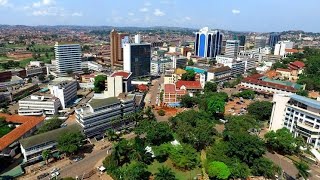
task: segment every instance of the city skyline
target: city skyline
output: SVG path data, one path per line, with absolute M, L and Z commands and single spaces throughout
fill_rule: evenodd
M 252 0 L 249 0 L 244 3 L 237 0 L 219 1 L 212 1 L 198 0 L 197 4 L 191 3 L 186 3 L 181 0 L 161 0 L 157 1 L 151 0 L 137 0 L 133 2 L 128 2 L 125 0 L 109 1 L 97 0 L 71 0 L 67 1 L 57 0 L 0 0 L 0 10 L 1 14 L 5 14 L 0 17 L 1 24 L 16 25 L 29 25 L 33 26 L 40 25 L 72 25 L 95 26 L 116 26 L 120 27 L 129 26 L 141 27 L 162 26 L 187 27 L 197 29 L 207 26 L 214 29 L 219 29 L 243 31 L 268 32 L 276 32 L 290 30 L 302 30 L 306 31 L 319 32 L 319 25 L 315 24 L 313 20 L 320 17 L 320 13 L 315 9 L 320 3 L 315 0 L 311 0 L 302 5 L 286 0 L 279 1 L 273 0 L 260 2 Z

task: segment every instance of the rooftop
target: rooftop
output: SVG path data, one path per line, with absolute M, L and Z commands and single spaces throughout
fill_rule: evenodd
M 184 86 L 188 89 L 202 89 L 202 87 L 200 81 L 186 81 L 180 80 L 176 82 L 176 88 L 180 89 L 183 85 Z
M 221 66 L 223 67 L 213 68 L 208 70 L 208 72 L 216 73 L 226 71 L 228 71 L 232 69 L 228 66 Z
M 26 138 L 22 139 L 19 141 L 22 146 L 26 149 L 36 145 L 46 143 L 44 142 L 57 141 L 59 137 L 59 136 L 65 133 L 70 132 L 80 131 L 81 129 L 79 125 L 77 124 L 72 124 L 74 125 L 69 125 L 69 126 L 57 129 L 47 132 L 36 135 Z
M 22 136 L 33 128 L 44 120 L 44 117 L 34 116 L 27 116 L 11 115 L 0 113 L 0 117 L 5 117 L 7 122 L 16 123 L 21 125 L 12 130 L 12 131 L 1 138 L 0 139 L 0 151 L 1 151 L 22 137 Z
M 113 104 L 120 103 L 120 100 L 116 97 L 109 97 L 111 98 L 96 99 L 92 99 L 89 103 L 92 108 L 95 109 L 109 105 Z
M 290 96 L 291 98 L 292 99 L 293 99 L 307 105 L 317 109 L 320 109 L 320 102 L 316 100 L 311 99 L 306 97 L 295 94 L 294 94 Z
M 117 71 L 119 72 L 115 72 L 110 76 L 113 77 L 117 76 L 121 76 L 125 79 L 127 79 L 133 74 L 131 72 L 121 71 Z

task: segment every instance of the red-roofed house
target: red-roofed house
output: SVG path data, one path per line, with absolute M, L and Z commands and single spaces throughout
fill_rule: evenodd
M 184 90 L 177 89 L 175 84 L 164 84 L 164 88 L 163 103 L 167 105 L 173 104 L 175 103 L 179 103 L 182 96 L 187 94 L 187 92 L 188 91 Z
M 148 86 L 143 84 L 141 84 L 136 87 L 139 91 L 140 92 L 144 92 L 148 91 Z
M 118 72 L 113 72 L 115 73 L 111 74 L 111 77 L 121 76 L 123 80 L 123 92 L 128 92 L 132 90 L 132 83 L 131 85 L 132 77 L 132 72 L 122 71 L 116 71 Z
M 11 157 L 15 155 L 15 150 L 19 147 L 18 145 L 18 141 L 19 139 L 27 137 L 31 135 L 36 129 L 38 127 L 42 124 L 45 118 L 44 117 L 34 116 L 27 116 L 11 115 L 0 113 L 0 117 L 5 117 L 7 122 L 17 125 L 17 127 L 7 134 L 0 138 L 0 156 L 11 156 Z
M 294 70 L 298 70 L 298 73 L 301 74 L 303 69 L 305 66 L 304 62 L 300 61 L 293 61 L 295 62 L 291 62 L 288 66 L 288 68 Z
M 298 79 L 298 74 L 297 70 L 288 69 L 278 68 L 277 67 L 276 72 L 279 73 L 281 78 L 286 80 L 295 81 Z
M 295 49 L 285 49 L 285 53 L 286 55 L 290 54 L 290 55 L 294 53 L 299 53 L 299 50 Z

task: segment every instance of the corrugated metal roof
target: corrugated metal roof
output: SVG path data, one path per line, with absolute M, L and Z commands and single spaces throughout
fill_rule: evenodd
M 316 100 L 311 99 L 306 97 L 294 94 L 293 95 L 289 96 L 293 99 L 297 101 L 307 105 L 308 106 L 310 106 L 317 109 L 320 109 L 320 102 Z

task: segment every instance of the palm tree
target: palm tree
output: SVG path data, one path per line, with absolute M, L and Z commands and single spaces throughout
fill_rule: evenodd
M 298 172 L 297 177 L 299 178 L 303 177 L 301 178 L 306 179 L 310 176 L 310 169 L 308 165 L 309 164 L 307 164 L 303 162 L 299 162 L 295 163 L 295 165 L 298 170 Z
M 154 180 L 177 180 L 177 178 L 176 178 L 174 173 L 170 168 L 163 166 L 159 168 L 158 169 L 159 172 L 155 174 L 155 176 Z
M 107 130 L 105 134 L 107 137 L 109 141 L 116 141 L 120 139 L 118 138 L 120 138 L 118 134 L 116 134 L 114 130 L 108 129 L 110 130 Z

